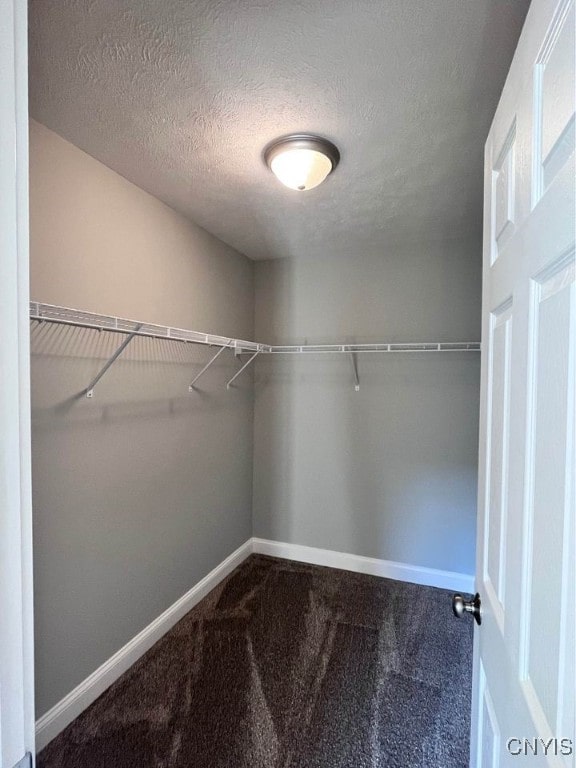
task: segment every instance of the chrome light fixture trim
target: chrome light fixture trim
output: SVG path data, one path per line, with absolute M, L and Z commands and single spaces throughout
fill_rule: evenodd
M 267 146 L 264 152 L 264 159 L 267 165 L 282 183 L 291 188 L 302 191 L 313 188 L 324 181 L 326 177 L 334 171 L 340 160 L 340 153 L 337 147 L 327 139 L 311 134 L 292 134 L 276 140 Z M 329 161 L 330 166 L 328 171 L 323 174 L 320 181 L 315 181 L 310 187 L 303 183 L 299 185 L 289 182 L 278 173 L 278 169 L 275 165 L 274 161 L 279 159 L 281 155 L 291 153 L 293 158 L 298 151 L 302 151 L 303 155 L 312 155 L 316 153 Z

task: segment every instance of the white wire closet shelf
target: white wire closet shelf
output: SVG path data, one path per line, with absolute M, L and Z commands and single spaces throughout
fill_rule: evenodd
M 280 346 L 272 346 L 266 351 L 271 354 L 340 353 L 385 352 L 478 352 L 481 348 L 480 342 L 426 342 L 414 343 L 385 342 L 381 343 L 361 344 L 333 344 L 319 345 L 315 344 Z
M 30 318 L 36 320 L 121 333 L 133 333 L 138 336 L 144 336 L 169 339 L 177 341 L 215 346 L 227 346 L 233 348 L 240 348 L 247 351 L 262 351 L 268 349 L 267 345 L 196 331 L 148 323 L 59 306 L 35 302 L 30 302 Z
M 226 349 L 233 349 L 237 354 L 251 353 L 250 357 L 227 383 L 228 389 L 259 354 L 307 354 L 322 353 L 349 354 L 352 360 L 355 382 L 355 390 L 360 390 L 355 357 L 356 353 L 443 352 L 480 352 L 481 342 L 427 342 L 415 343 L 383 342 L 364 344 L 347 343 L 335 344 L 270 345 L 202 332 L 155 324 L 37 302 L 30 302 L 30 316 L 31 320 L 126 334 L 126 338 L 84 391 L 87 397 L 92 397 L 94 386 L 118 358 L 135 336 L 143 336 L 217 347 L 218 351 L 190 383 L 189 390 L 194 391 L 197 381 Z

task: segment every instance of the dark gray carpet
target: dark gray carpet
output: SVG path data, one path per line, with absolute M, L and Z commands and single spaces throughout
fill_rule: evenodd
M 38 756 L 40 768 L 467 768 L 472 651 L 472 622 L 457 621 L 451 613 L 451 595 L 446 591 L 253 555 L 194 609 Z

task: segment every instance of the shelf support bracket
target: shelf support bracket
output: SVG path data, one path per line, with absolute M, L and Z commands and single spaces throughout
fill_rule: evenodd
M 110 368 L 142 328 L 144 324 L 139 324 L 126 338 L 90 383 L 84 391 L 87 398 L 92 398 L 94 394 L 93 390 L 96 385 Z
M 355 390 L 356 392 L 360 391 L 360 386 L 358 372 L 356 354 L 352 352 L 350 354 L 350 358 L 353 371 L 354 378 L 355 384 Z
M 261 350 L 257 350 L 249 359 L 239 370 L 227 383 L 227 389 L 229 389 L 234 381 L 238 378 L 243 371 L 251 364 L 260 353 Z
M 195 389 L 194 385 L 200 378 L 212 365 L 221 354 L 226 349 L 230 348 L 231 342 L 221 347 L 218 351 L 202 369 L 189 384 L 189 392 L 193 392 Z

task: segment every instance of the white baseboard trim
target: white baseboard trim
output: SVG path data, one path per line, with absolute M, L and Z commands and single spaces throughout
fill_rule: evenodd
M 92 703 L 188 612 L 253 552 L 285 559 L 384 577 L 396 580 L 470 593 L 474 592 L 474 577 L 470 575 L 422 567 L 317 548 L 256 538 L 252 538 L 246 542 L 89 676 L 36 722 L 36 748 L 39 752 Z
M 249 539 L 199 582 L 104 663 L 36 722 L 36 748 L 39 752 L 128 669 L 189 611 L 252 553 L 252 540 Z
M 418 566 L 312 547 L 257 538 L 253 538 L 253 552 L 262 554 L 307 563 L 378 576 L 411 583 L 470 593 L 474 592 L 474 576 L 470 575 Z

